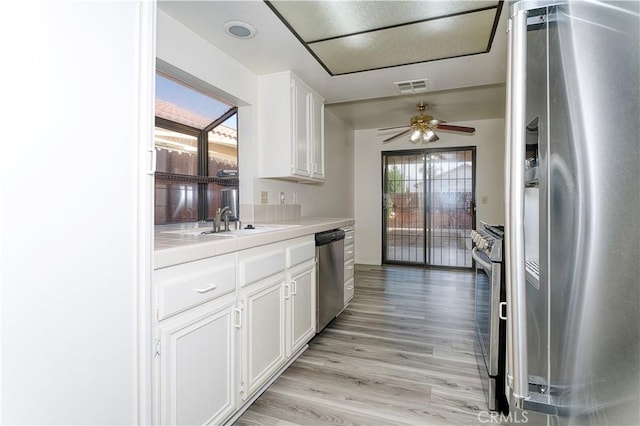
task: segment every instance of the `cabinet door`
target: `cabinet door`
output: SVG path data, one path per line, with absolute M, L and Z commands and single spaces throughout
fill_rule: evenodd
M 285 358 L 284 319 L 284 303 L 283 294 L 284 274 L 281 274 L 251 285 L 241 290 L 240 305 L 242 312 L 242 346 L 241 350 L 242 366 L 242 373 L 240 387 L 240 395 L 243 400 L 247 399 L 257 390 L 283 365 Z
M 311 169 L 310 163 L 309 140 L 308 125 L 309 121 L 308 112 L 308 90 L 299 82 L 295 79 L 292 79 L 292 102 L 293 106 L 292 111 L 292 130 L 293 138 L 292 145 L 293 155 L 292 174 L 305 177 L 309 177 Z
M 287 355 L 288 357 L 295 353 L 315 335 L 316 321 L 316 297 L 315 262 L 313 261 L 291 271 L 290 278 L 285 286 L 285 296 L 287 311 L 286 319 L 287 331 Z
M 324 179 L 325 175 L 324 168 L 324 104 L 323 100 L 315 95 L 310 95 L 310 150 L 312 157 L 311 163 L 313 172 L 312 177 L 318 179 Z
M 320 182 L 324 180 L 324 99 L 289 71 L 259 76 L 259 130 L 258 134 L 259 156 L 259 176 L 267 178 L 278 178 L 303 182 Z
M 235 353 L 233 318 L 234 297 L 229 296 L 224 299 L 196 309 L 159 325 L 160 339 L 159 350 L 160 354 L 159 385 L 160 423 L 173 425 L 184 424 L 220 424 L 235 411 L 234 387 Z

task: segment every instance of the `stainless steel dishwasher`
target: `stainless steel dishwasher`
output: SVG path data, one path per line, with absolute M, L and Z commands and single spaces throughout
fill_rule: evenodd
M 315 234 L 316 248 L 317 270 L 317 299 L 316 332 L 320 332 L 331 320 L 337 316 L 344 307 L 344 242 L 345 234 L 342 229 L 336 229 Z

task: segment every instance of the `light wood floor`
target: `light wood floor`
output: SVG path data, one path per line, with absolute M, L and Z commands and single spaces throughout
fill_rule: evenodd
M 420 268 L 391 266 L 384 267 L 356 265 L 356 295 L 345 311 L 311 341 L 307 350 L 239 419 L 234 425 L 411 425 L 479 424 L 478 413 L 487 409 L 474 353 L 474 276 L 472 272 L 425 270 Z

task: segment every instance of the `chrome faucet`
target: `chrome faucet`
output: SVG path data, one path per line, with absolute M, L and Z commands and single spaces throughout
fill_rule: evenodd
M 224 218 L 224 223 L 225 225 L 224 230 L 229 232 L 229 214 L 231 214 L 231 210 L 229 206 L 225 206 L 225 207 L 217 209 L 216 214 L 214 218 L 213 225 L 213 232 L 221 232 L 221 222 Z

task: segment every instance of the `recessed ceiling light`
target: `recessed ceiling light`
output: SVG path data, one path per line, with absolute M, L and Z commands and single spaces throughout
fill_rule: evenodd
M 245 39 L 253 38 L 257 33 L 256 29 L 252 25 L 245 22 L 239 21 L 229 21 L 224 24 L 224 28 L 226 33 L 234 38 Z

